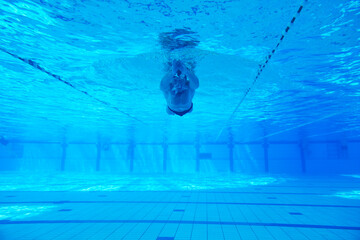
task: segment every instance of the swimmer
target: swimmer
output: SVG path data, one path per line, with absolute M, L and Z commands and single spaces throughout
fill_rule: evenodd
M 167 106 L 166 110 L 168 114 L 172 115 L 176 114 L 177 115 L 182 116 L 193 111 L 193 106 L 192 99 L 195 93 L 195 91 L 199 86 L 199 80 L 195 75 L 192 69 L 187 68 L 183 62 L 179 60 L 173 60 L 172 63 L 169 63 L 170 67 L 167 72 L 165 76 L 161 80 L 160 88 L 163 92 L 165 98 L 167 102 Z

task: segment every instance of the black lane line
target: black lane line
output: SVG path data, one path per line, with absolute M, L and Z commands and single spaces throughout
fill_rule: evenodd
M 350 205 L 339 205 L 317 204 L 299 204 L 277 203 L 258 203 L 236 202 L 204 202 L 182 201 L 21 201 L 17 202 L 15 201 L 13 202 L 0 202 L 0 205 L 5 204 L 193 204 L 226 205 L 240 205 L 263 206 L 285 206 L 308 207 L 319 207 L 342 208 L 359 208 L 360 210 L 360 206 Z
M 14 220 L 16 221 L 8 220 L 1 220 L 0 225 L 8 225 L 13 224 L 11 225 L 24 224 L 58 224 L 77 223 L 75 224 L 84 223 L 142 223 L 177 224 L 197 224 L 220 225 L 233 225 L 256 226 L 279 227 L 306 228 L 329 229 L 354 230 L 360 230 L 360 226 L 348 226 L 328 225 L 306 224 L 297 224 L 275 223 L 246 222 L 207 221 L 194 221 L 172 220 L 42 220 L 24 221 Z
M 330 194 L 334 194 L 334 192 L 316 193 L 302 193 L 288 192 L 290 193 L 282 192 L 240 192 L 212 191 L 203 191 L 199 190 L 201 191 L 191 191 L 192 194 L 197 193 L 226 194 L 253 194 L 262 195 L 260 194 L 267 195 L 305 195 L 322 196 L 326 196 Z M 40 193 L 38 194 L 45 193 L 47 194 L 52 193 L 86 193 L 82 191 L 63 190 L 65 191 L 0 191 L 0 195 L 2 193 Z M 135 191 L 129 190 L 122 190 L 124 191 L 118 190 L 120 191 L 109 191 L 106 193 L 189 193 L 189 191 L 154 191 L 142 190 L 144 191 L 139 190 Z M 85 192 L 92 193 L 96 193 L 100 191 L 87 191 Z M 351 188 L 350 189 L 356 190 L 358 189 Z
M 44 68 L 34 61 L 30 59 L 24 58 L 21 57 L 8 51 L 7 50 L 0 47 L 0 51 L 1 51 L 15 58 L 20 60 L 25 63 L 46 74 L 67 85 L 75 90 L 84 94 L 98 102 L 102 103 L 108 107 L 113 109 L 121 113 L 122 114 L 127 116 L 135 120 L 144 124 L 146 124 L 144 122 L 128 113 L 121 110 L 117 107 L 112 105 L 109 103 L 89 94 L 89 93 L 83 90 L 79 89 L 71 83 L 65 80 L 60 76 L 52 73 Z

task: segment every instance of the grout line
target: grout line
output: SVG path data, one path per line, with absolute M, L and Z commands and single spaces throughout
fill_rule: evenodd
M 271 223 L 255 222 L 229 222 L 207 221 L 185 221 L 169 220 L 171 221 L 163 220 L 42 220 L 24 221 L 0 220 L 0 225 L 11 225 L 34 224 L 49 224 L 72 223 L 150 223 L 159 224 L 163 223 L 168 224 L 168 223 L 181 224 L 190 224 L 222 225 L 220 224 L 227 225 L 257 226 L 280 227 L 303 228 L 328 229 L 351 230 L 360 231 L 360 226 L 350 226 L 328 225 L 302 224 Z

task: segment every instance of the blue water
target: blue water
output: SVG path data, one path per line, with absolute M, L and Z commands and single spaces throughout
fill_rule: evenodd
M 221 1 L 101 0 L 0 0 L 0 239 L 53 239 L 39 232 L 50 230 L 46 224 L 80 224 L 83 234 L 92 228 L 81 224 L 109 224 L 109 233 L 94 234 L 92 239 L 131 239 L 127 232 L 115 224 L 153 224 L 148 229 L 156 228 L 162 224 L 194 225 L 191 236 L 185 237 L 188 230 L 178 231 L 139 230 L 144 235 L 155 232 L 150 239 L 266 239 L 329 239 L 359 239 L 360 177 L 360 2 L 356 0 L 280 1 L 225 0 Z M 192 68 L 200 83 L 193 99 L 193 111 L 181 117 L 167 114 L 167 103 L 160 89 L 160 82 L 173 59 L 181 60 Z M 213 233 L 222 222 L 227 222 L 222 228 L 222 238 Z M 169 216 L 162 204 L 175 204 Z M 156 212 L 156 217 L 141 214 L 141 209 Z M 226 235 L 232 225 L 239 235 Z M 58 232 L 59 239 L 76 239 Z M 102 209 L 96 218 L 90 215 L 97 209 Z M 18 231 L 17 225 L 24 227 L 23 236 Z M 283 236 L 280 227 L 290 230 Z M 207 231 L 200 230 L 205 223 Z M 40 230 L 32 231 L 33 225 Z
M 336 140 L 340 137 L 356 138 L 358 133 L 359 61 L 359 1 L 308 1 L 250 92 L 233 117 L 229 119 L 240 100 L 255 78 L 259 64 L 263 64 L 296 13 L 302 2 L 214 1 L 184 2 L 168 1 L 129 2 L 123 1 L 1 1 L 1 48 L 24 58 L 31 59 L 52 73 L 58 75 L 78 88 L 120 109 L 128 115 L 123 114 L 76 91 L 53 78 L 1 51 L 1 71 L 3 75 L 1 87 L 1 132 L 9 138 L 36 140 L 57 140 L 64 137 L 81 141 L 89 140 L 96 141 L 98 133 L 115 141 L 127 141 L 132 137 L 134 141 L 149 142 L 162 141 L 165 134 L 172 141 L 193 141 L 198 133 L 202 141 L 227 141 L 229 136 L 221 129 L 230 128 L 236 141 L 253 141 L 265 135 L 278 135 L 284 131 L 303 132 L 305 137 Z M 167 115 L 165 111 L 166 104 L 159 88 L 159 82 L 163 75 L 164 54 L 159 43 L 159 34 L 189 27 L 194 32 L 199 43 L 195 49 L 185 50 L 179 56 L 190 56 L 197 62 L 196 73 L 200 80 L 200 87 L 194 96 L 194 112 L 181 118 Z
M 116 143 L 184 143 L 188 144 L 205 143 L 221 144 L 271 141 L 326 142 L 341 146 L 335 152 L 349 141 L 358 140 L 359 130 L 359 38 L 359 1 L 307 1 L 303 2 L 214 1 L 184 2 L 168 1 L 131 2 L 123 1 L 1 1 L 1 36 L 0 67 L 3 74 L 1 82 L 1 135 L 11 142 L 70 142 L 111 144 Z M 168 58 L 188 59 L 196 63 L 195 73 L 200 80 L 200 87 L 195 92 L 193 112 L 182 117 L 166 115 L 166 102 L 159 88 Z M 178 32 L 176 38 L 183 41 L 194 42 L 193 47 L 180 47 L 172 51 L 160 44 L 159 35 Z

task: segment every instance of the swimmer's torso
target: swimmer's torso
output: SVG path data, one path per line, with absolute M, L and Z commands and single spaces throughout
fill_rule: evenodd
M 190 69 L 185 66 L 185 64 L 178 60 L 174 60 L 171 65 L 171 69 L 168 69 L 167 73 L 163 78 L 161 82 L 160 87 L 163 92 L 167 102 L 168 106 L 172 111 L 181 112 L 188 110 L 192 108 L 192 100 L 194 96 L 196 87 L 198 89 L 198 79 Z
M 192 100 L 193 97 L 195 92 L 194 90 L 190 88 L 189 84 L 190 84 L 186 76 L 182 77 L 179 77 L 175 76 L 170 84 L 170 93 L 167 100 L 169 107 L 185 108 L 189 108 L 191 106 Z
M 192 89 L 189 88 L 185 90 L 180 92 L 175 93 L 174 91 L 171 91 L 168 97 L 167 101 L 170 108 L 175 107 L 180 108 L 189 108 L 191 105 L 192 99 L 194 95 L 195 91 Z

